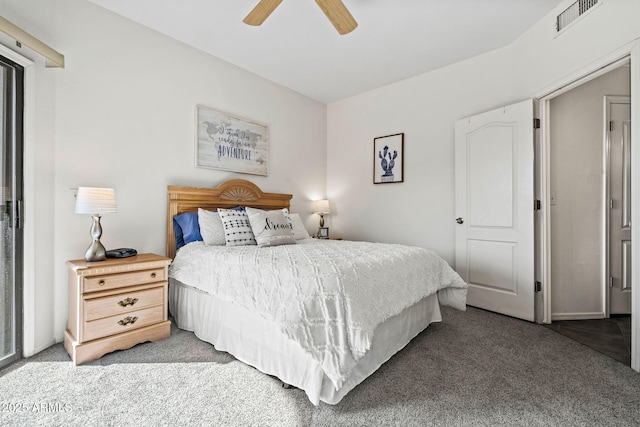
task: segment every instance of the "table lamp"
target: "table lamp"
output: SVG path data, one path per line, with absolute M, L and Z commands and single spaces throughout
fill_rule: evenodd
M 324 227 L 324 215 L 330 214 L 330 205 L 328 200 L 317 200 L 312 203 L 312 211 L 320 216 L 320 222 L 319 224 L 321 228 Z
M 106 251 L 100 240 L 102 233 L 102 228 L 100 222 L 101 214 L 117 212 L 114 190 L 111 188 L 79 187 L 77 193 L 75 209 L 75 213 L 82 214 L 91 214 L 93 221 L 90 231 L 92 242 L 85 254 L 85 260 L 89 262 L 102 261 L 106 259 Z

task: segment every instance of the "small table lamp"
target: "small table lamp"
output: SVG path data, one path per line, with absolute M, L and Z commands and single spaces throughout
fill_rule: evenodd
M 320 216 L 320 228 L 324 227 L 324 215 L 330 214 L 330 205 L 328 200 L 317 200 L 312 203 L 312 211 Z
M 102 233 L 102 228 L 100 222 L 100 214 L 117 212 L 114 190 L 110 188 L 79 187 L 77 193 L 75 209 L 75 213 L 82 214 L 91 214 L 93 221 L 90 231 L 92 242 L 85 254 L 85 260 L 89 262 L 102 261 L 106 259 L 106 251 L 100 240 Z

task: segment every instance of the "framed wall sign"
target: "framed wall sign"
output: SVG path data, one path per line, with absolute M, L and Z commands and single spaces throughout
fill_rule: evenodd
M 268 126 L 201 106 L 196 106 L 196 132 L 195 167 L 215 169 L 267 176 L 268 174 L 268 147 L 269 139 Z
M 373 175 L 373 184 L 388 183 L 394 183 L 403 182 L 403 155 L 404 133 L 397 134 L 374 138 Z

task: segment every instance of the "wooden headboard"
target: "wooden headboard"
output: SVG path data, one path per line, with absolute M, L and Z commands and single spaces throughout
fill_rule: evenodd
M 210 210 L 218 208 L 232 208 L 240 205 L 263 209 L 275 209 L 290 208 L 291 194 L 265 193 L 257 186 L 248 180 L 236 179 L 225 182 L 213 189 L 175 186 L 168 186 L 168 211 L 166 229 L 166 256 L 174 259 L 176 252 L 176 241 L 173 226 L 173 217 L 182 213 L 196 211 L 200 208 Z

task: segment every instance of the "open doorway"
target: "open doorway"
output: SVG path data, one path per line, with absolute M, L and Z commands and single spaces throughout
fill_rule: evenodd
M 627 364 L 631 363 L 631 174 L 630 140 L 631 111 L 630 100 L 631 89 L 629 60 L 624 60 L 582 83 L 546 99 L 546 107 L 548 147 L 547 172 L 548 210 L 547 214 L 548 240 L 547 270 L 548 290 L 547 322 L 551 321 L 551 327 Z

